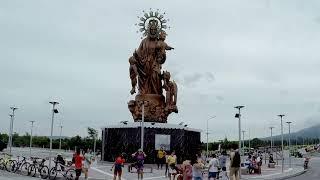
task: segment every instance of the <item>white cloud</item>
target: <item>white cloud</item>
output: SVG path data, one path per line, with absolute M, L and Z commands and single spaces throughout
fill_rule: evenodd
M 247 105 L 243 112 L 243 127 L 253 129 L 250 136 L 260 136 L 269 132 L 267 128 L 270 124 L 278 124 L 276 114 L 286 112 L 288 118 L 293 121 L 297 129 L 304 127 L 305 121 L 318 114 L 320 101 L 318 94 L 320 87 L 318 82 L 320 57 L 318 50 L 320 23 L 318 24 L 320 3 L 316 1 L 277 1 L 273 0 L 253 1 L 176 1 L 97 1 L 89 3 L 85 1 L 32 1 L 24 2 L 11 0 L 0 2 L 0 83 L 0 112 L 3 124 L 0 131 L 7 131 L 9 124 L 9 106 L 13 104 L 22 107 L 17 112 L 15 128 L 21 133 L 27 130 L 28 120 L 37 120 L 37 134 L 48 134 L 50 115 L 50 100 L 56 97 L 60 102 L 61 114 L 57 115 L 57 122 L 62 119 L 66 135 L 73 135 L 79 132 L 84 135 L 83 129 L 89 126 L 98 127 L 131 119 L 126 102 L 134 97 L 129 95 L 130 85 L 128 74 L 128 58 L 139 44 L 140 38 L 134 25 L 142 11 L 151 8 L 165 10 L 172 26 L 166 41 L 176 49 L 168 53 L 165 69 L 171 71 L 172 76 L 179 84 L 179 114 L 170 116 L 172 122 L 187 121 L 192 127 L 204 129 L 203 123 L 213 113 L 218 117 L 210 122 L 211 139 L 222 139 L 226 135 L 232 138 L 237 137 L 237 126 L 233 106 L 239 104 Z M 314 105 L 312 109 L 304 105 L 310 102 Z

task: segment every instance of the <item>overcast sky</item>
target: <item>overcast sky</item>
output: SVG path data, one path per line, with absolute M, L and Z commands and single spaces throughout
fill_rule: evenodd
M 320 70 L 319 34 L 320 30 L 320 1 L 304 0 L 241 0 L 236 1 L 218 0 L 201 1 L 189 0 L 177 1 L 167 0 L 121 1 L 98 1 L 60 0 L 52 1 L 34 0 L 26 1 L 4 0 L 0 3 L 0 116 L 1 123 L 0 132 L 8 132 L 10 106 L 17 106 L 14 131 L 21 133 L 31 130 L 29 120 L 35 120 L 35 135 L 50 135 L 51 106 L 48 102 L 52 100 L 60 101 L 58 108 L 60 112 L 56 117 L 54 134 L 59 135 L 58 124 L 62 121 L 64 135 L 70 136 L 78 134 L 84 137 L 88 126 L 96 128 L 115 124 L 123 120 L 133 121 L 127 107 L 127 102 L 135 97 L 129 93 L 131 87 L 128 70 L 128 58 L 139 44 L 141 35 L 136 33 L 137 29 L 134 24 L 138 22 L 137 16 L 142 16 L 142 10 L 159 9 L 165 11 L 171 28 L 168 32 L 167 43 L 176 49 L 167 53 L 167 60 L 162 69 L 169 70 L 179 86 L 178 103 L 179 113 L 169 116 L 169 123 L 186 122 L 191 127 L 205 130 L 206 119 L 216 114 L 216 118 L 209 121 L 210 140 L 218 140 L 227 137 L 233 139 L 237 137 L 237 121 L 234 117 L 236 111 L 232 106 L 239 105 L 247 106 L 242 110 L 243 126 L 245 130 L 250 131 L 251 137 L 269 135 L 269 126 L 276 126 L 275 132 L 279 133 L 280 120 L 276 115 L 280 113 L 286 114 L 284 121 L 293 121 L 292 127 L 294 131 L 319 123 L 320 111 Z

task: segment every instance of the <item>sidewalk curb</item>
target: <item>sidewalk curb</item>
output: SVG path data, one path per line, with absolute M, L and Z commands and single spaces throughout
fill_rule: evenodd
M 266 180 L 283 180 L 291 178 L 302 175 L 303 174 L 307 172 L 309 170 L 301 170 L 303 171 L 296 172 L 296 173 L 281 177 L 275 178 L 270 177 L 268 178 L 262 178 L 264 177 L 258 178 L 243 178 L 243 180 L 251 180 L 255 179 L 257 180 L 261 179 Z
M 307 170 L 303 170 L 294 174 L 283 177 L 275 178 L 275 180 L 283 180 L 291 178 L 302 175 L 303 174 L 307 172 Z

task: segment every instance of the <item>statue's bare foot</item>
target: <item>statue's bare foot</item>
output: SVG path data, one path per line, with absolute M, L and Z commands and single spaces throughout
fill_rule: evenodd
M 137 92 L 135 90 L 134 88 L 130 91 L 131 95 L 132 95 Z

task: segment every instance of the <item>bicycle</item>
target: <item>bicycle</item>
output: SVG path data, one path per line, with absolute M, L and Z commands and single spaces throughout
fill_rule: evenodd
M 49 170 L 48 166 L 44 165 L 44 162 L 47 160 L 40 158 L 34 157 L 30 158 L 33 159 L 33 164 L 30 165 L 28 169 L 28 175 L 34 177 L 36 176 L 37 172 L 39 172 L 41 178 L 43 179 L 47 179 L 49 175 Z M 36 160 L 38 160 L 41 159 L 41 161 L 40 162 Z
M 3 153 L 2 156 L 3 154 L 3 158 L 0 158 L 0 168 L 1 170 L 5 170 L 9 172 L 11 172 L 13 169 L 12 168 L 15 164 L 14 160 L 11 160 L 12 155 L 11 155 L 7 153 Z
M 55 166 L 51 168 L 50 172 L 49 173 L 49 179 L 52 180 L 56 179 L 56 177 L 58 173 L 62 175 L 65 179 L 70 180 L 74 180 L 76 176 L 76 172 L 74 168 L 70 168 L 66 171 L 63 171 L 67 168 L 71 166 L 66 166 L 60 163 L 60 161 L 55 161 L 54 159 Z
M 16 173 L 19 169 L 21 173 L 23 175 L 28 175 L 28 169 L 30 165 L 30 163 L 26 161 L 26 157 L 21 157 L 23 158 L 20 162 L 19 157 L 21 156 L 17 156 L 18 158 L 18 159 L 16 162 L 14 159 L 15 162 L 12 168 L 13 170 L 12 172 Z

